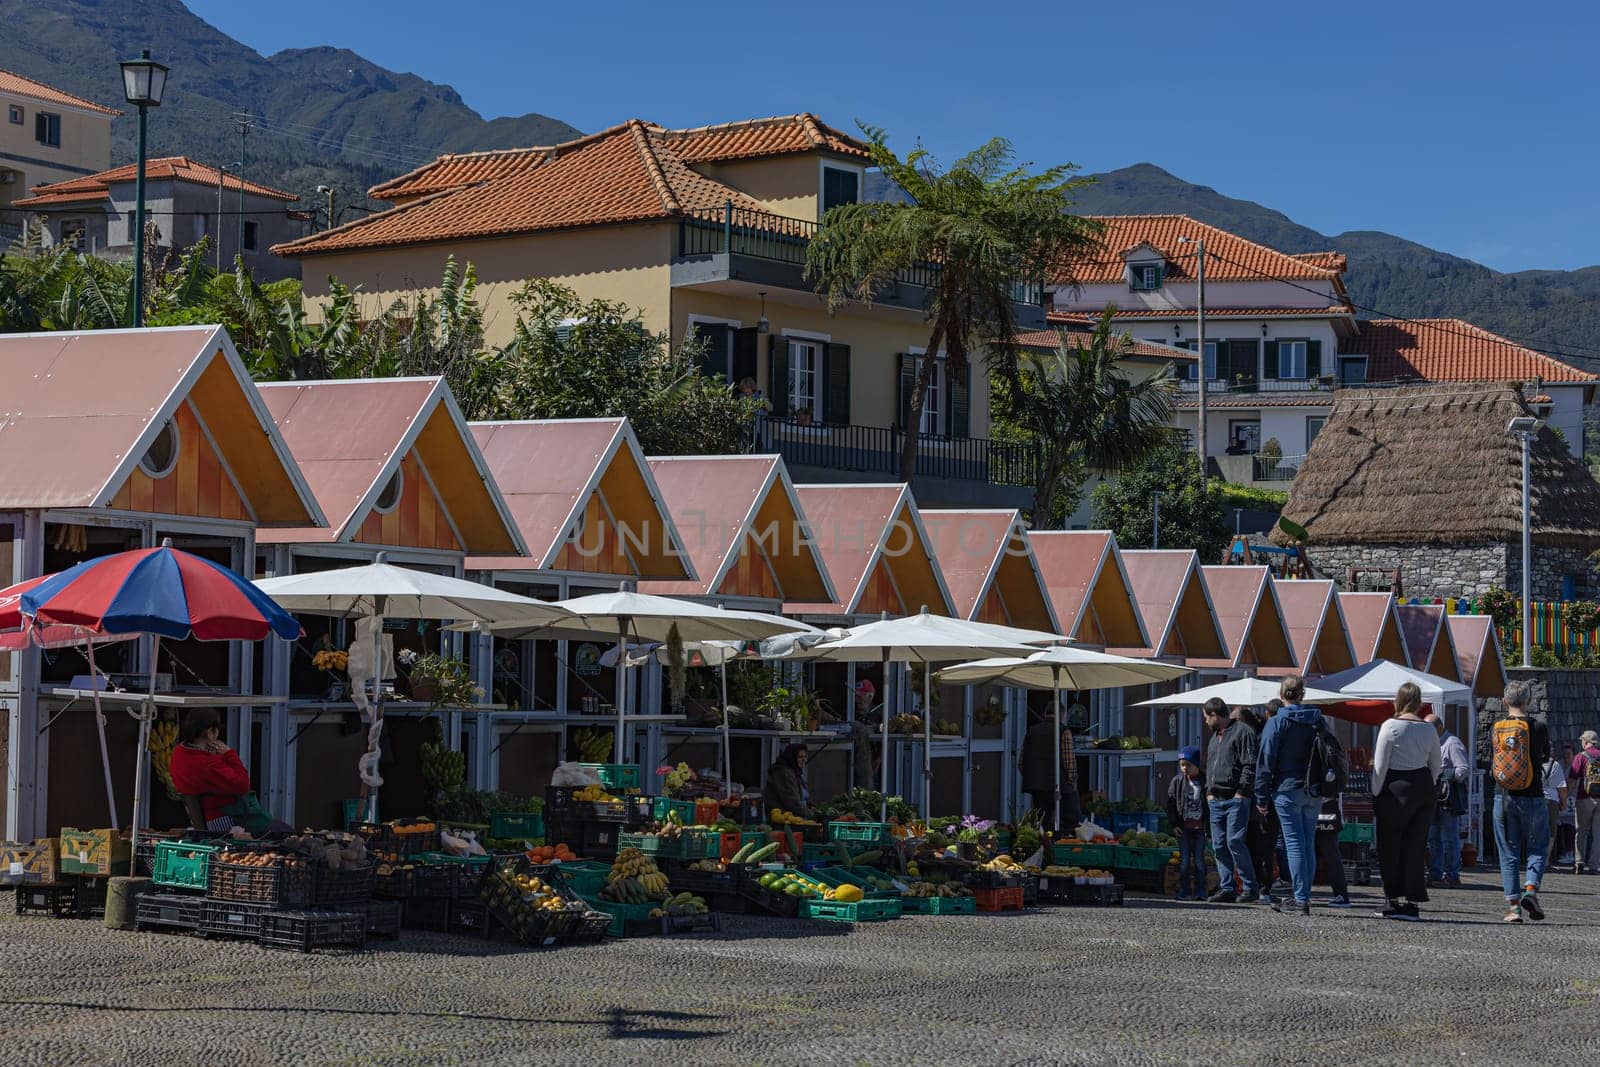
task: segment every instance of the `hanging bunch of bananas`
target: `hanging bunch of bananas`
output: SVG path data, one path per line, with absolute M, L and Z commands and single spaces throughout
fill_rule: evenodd
M 170 760 L 178 740 L 178 727 L 175 721 L 167 720 L 158 720 L 151 727 L 147 745 L 155 775 L 162 783 L 171 799 L 181 799 L 173 784 L 170 771 Z
M 613 751 L 614 736 L 612 729 L 604 729 L 592 726 L 584 726 L 573 731 L 571 737 L 577 746 L 582 762 L 600 763 L 608 760 Z
M 437 792 L 444 793 L 452 792 L 460 789 L 465 780 L 465 754 L 448 748 L 442 741 L 423 743 L 420 747 L 420 765 L 424 778 Z

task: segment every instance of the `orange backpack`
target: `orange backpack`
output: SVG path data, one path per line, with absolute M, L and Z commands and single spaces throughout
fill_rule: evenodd
M 1507 718 L 1496 722 L 1492 729 L 1492 746 L 1491 773 L 1496 783 L 1505 790 L 1514 792 L 1530 788 L 1534 781 L 1534 770 L 1531 757 L 1531 732 L 1527 719 Z

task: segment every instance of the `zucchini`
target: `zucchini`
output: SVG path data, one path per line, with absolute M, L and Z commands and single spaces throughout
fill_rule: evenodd
M 753 841 L 744 843 L 739 849 L 727 862 L 731 865 L 747 862 L 747 855 L 754 850 L 756 846 L 756 842 Z
M 857 854 L 851 862 L 851 866 L 869 866 L 874 864 L 881 858 L 882 850 L 874 850 Z
M 751 863 L 759 863 L 778 851 L 779 847 L 779 842 L 769 842 L 769 843 L 755 850 L 745 857 L 742 862 Z
M 848 850 L 842 842 L 836 841 L 833 844 L 834 850 L 840 861 L 840 865 L 847 868 L 853 864 Z

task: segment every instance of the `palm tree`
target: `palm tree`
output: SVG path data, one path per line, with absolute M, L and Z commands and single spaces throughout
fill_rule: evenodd
M 919 148 L 902 160 L 887 148 L 884 130 L 863 125 L 873 166 L 908 196 L 907 202 L 873 202 L 839 205 L 829 210 L 807 253 L 806 276 L 824 294 L 832 311 L 852 300 L 868 304 L 905 270 L 938 267 L 924 310 L 932 328 L 911 394 L 901 465 L 901 479 L 910 482 L 915 469 L 919 426 L 936 360 L 943 350 L 951 375 L 964 373 L 970 354 L 987 346 L 991 366 L 1009 381 L 1017 381 L 1015 300 L 1019 283 L 1070 280 L 1072 262 L 1098 248 L 1099 225 L 1069 213 L 1071 192 L 1087 183 L 1069 176 L 1078 168 L 1068 163 L 1036 174 L 1014 164 L 1011 142 L 996 137 L 941 172 L 927 152 Z
M 1173 381 L 1162 372 L 1139 380 L 1130 379 L 1118 366 L 1133 352 L 1133 337 L 1112 331 L 1113 307 L 1108 307 L 1089 336 L 1061 334 L 1055 351 L 1048 353 L 1029 352 L 1023 356 L 1017 383 L 1002 381 L 996 396 L 1001 415 L 1034 444 L 1039 453 L 1040 468 L 1031 517 L 1036 528 L 1049 528 L 1053 521 L 1056 494 L 1080 472 L 1113 473 L 1141 460 L 1172 437 Z

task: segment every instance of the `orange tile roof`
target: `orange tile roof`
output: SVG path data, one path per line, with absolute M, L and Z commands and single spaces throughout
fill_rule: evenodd
M 1325 318 L 1338 315 L 1351 316 L 1355 314 L 1353 307 L 1341 304 L 1324 307 L 1279 307 L 1275 308 L 1207 307 L 1205 313 L 1207 320 L 1230 318 L 1278 319 L 1287 318 Z M 1194 308 L 1128 308 L 1118 307 L 1113 317 L 1113 322 L 1125 319 L 1140 319 L 1193 321 L 1197 316 Z M 1091 325 L 1099 318 L 1098 313 L 1057 311 L 1047 314 L 1048 321 L 1071 326 Z
M 531 168 L 548 157 L 552 148 L 540 146 L 443 155 L 431 162 L 371 187 L 367 195 L 373 199 L 388 200 L 414 197 L 494 180 L 516 174 Z
M 1180 242 L 1179 238 L 1204 239 L 1207 253 L 1206 272 L 1207 281 L 1312 280 L 1339 281 L 1339 269 L 1278 251 L 1184 215 L 1154 215 L 1102 216 L 1093 219 L 1104 227 L 1101 239 L 1101 256 L 1075 262 L 1071 280 L 1080 284 L 1116 283 L 1125 280 L 1125 253 L 1141 245 L 1151 245 L 1165 258 L 1168 278 L 1189 279 L 1195 277 L 1195 245 Z
M 13 94 L 48 103 L 76 107 L 115 117 L 120 116 L 123 112 L 66 92 L 39 81 L 11 71 L 0 69 L 0 93 Z
M 1347 269 L 1347 258 L 1344 253 L 1330 252 L 1293 253 L 1293 257 L 1317 267 L 1342 273 Z
M 107 198 L 110 185 L 137 181 L 137 164 L 130 164 L 92 175 L 33 187 L 33 197 L 16 201 L 15 207 L 41 207 L 56 203 L 85 202 Z M 179 180 L 215 187 L 221 177 L 224 189 L 238 191 L 242 181 L 234 175 L 222 175 L 218 168 L 192 160 L 184 156 L 158 158 L 146 162 L 146 180 Z M 245 180 L 242 185 L 247 193 L 290 202 L 299 201 L 298 195 Z
M 602 224 L 662 220 L 721 206 L 725 202 L 760 211 L 763 205 L 737 190 L 695 172 L 665 144 L 660 130 L 637 119 L 552 149 L 549 160 L 529 170 L 485 184 L 437 193 L 319 234 L 273 247 L 274 253 L 297 256 L 436 241 L 491 237 Z
M 1079 329 L 1069 329 L 1053 328 L 1040 331 L 1033 331 L 1017 335 L 1017 344 L 1023 347 L 1055 350 L 1063 337 L 1072 348 L 1086 347 L 1091 334 Z M 1192 363 L 1196 360 L 1196 354 L 1187 350 L 1175 348 L 1135 339 L 1130 354 L 1140 357 Z
M 695 128 L 663 131 L 663 135 L 678 156 L 688 163 L 715 162 L 818 151 L 868 159 L 869 153 L 865 143 L 823 123 L 809 112 L 791 115 L 749 120 Z
M 1460 381 L 1524 381 L 1537 378 L 1549 382 L 1597 382 L 1600 377 L 1577 369 L 1561 361 L 1501 337 L 1459 319 L 1428 319 L 1420 320 L 1371 320 L 1358 322 L 1358 336 L 1341 346 L 1349 353 L 1369 355 L 1368 381 L 1390 381 L 1401 377 L 1433 382 Z

